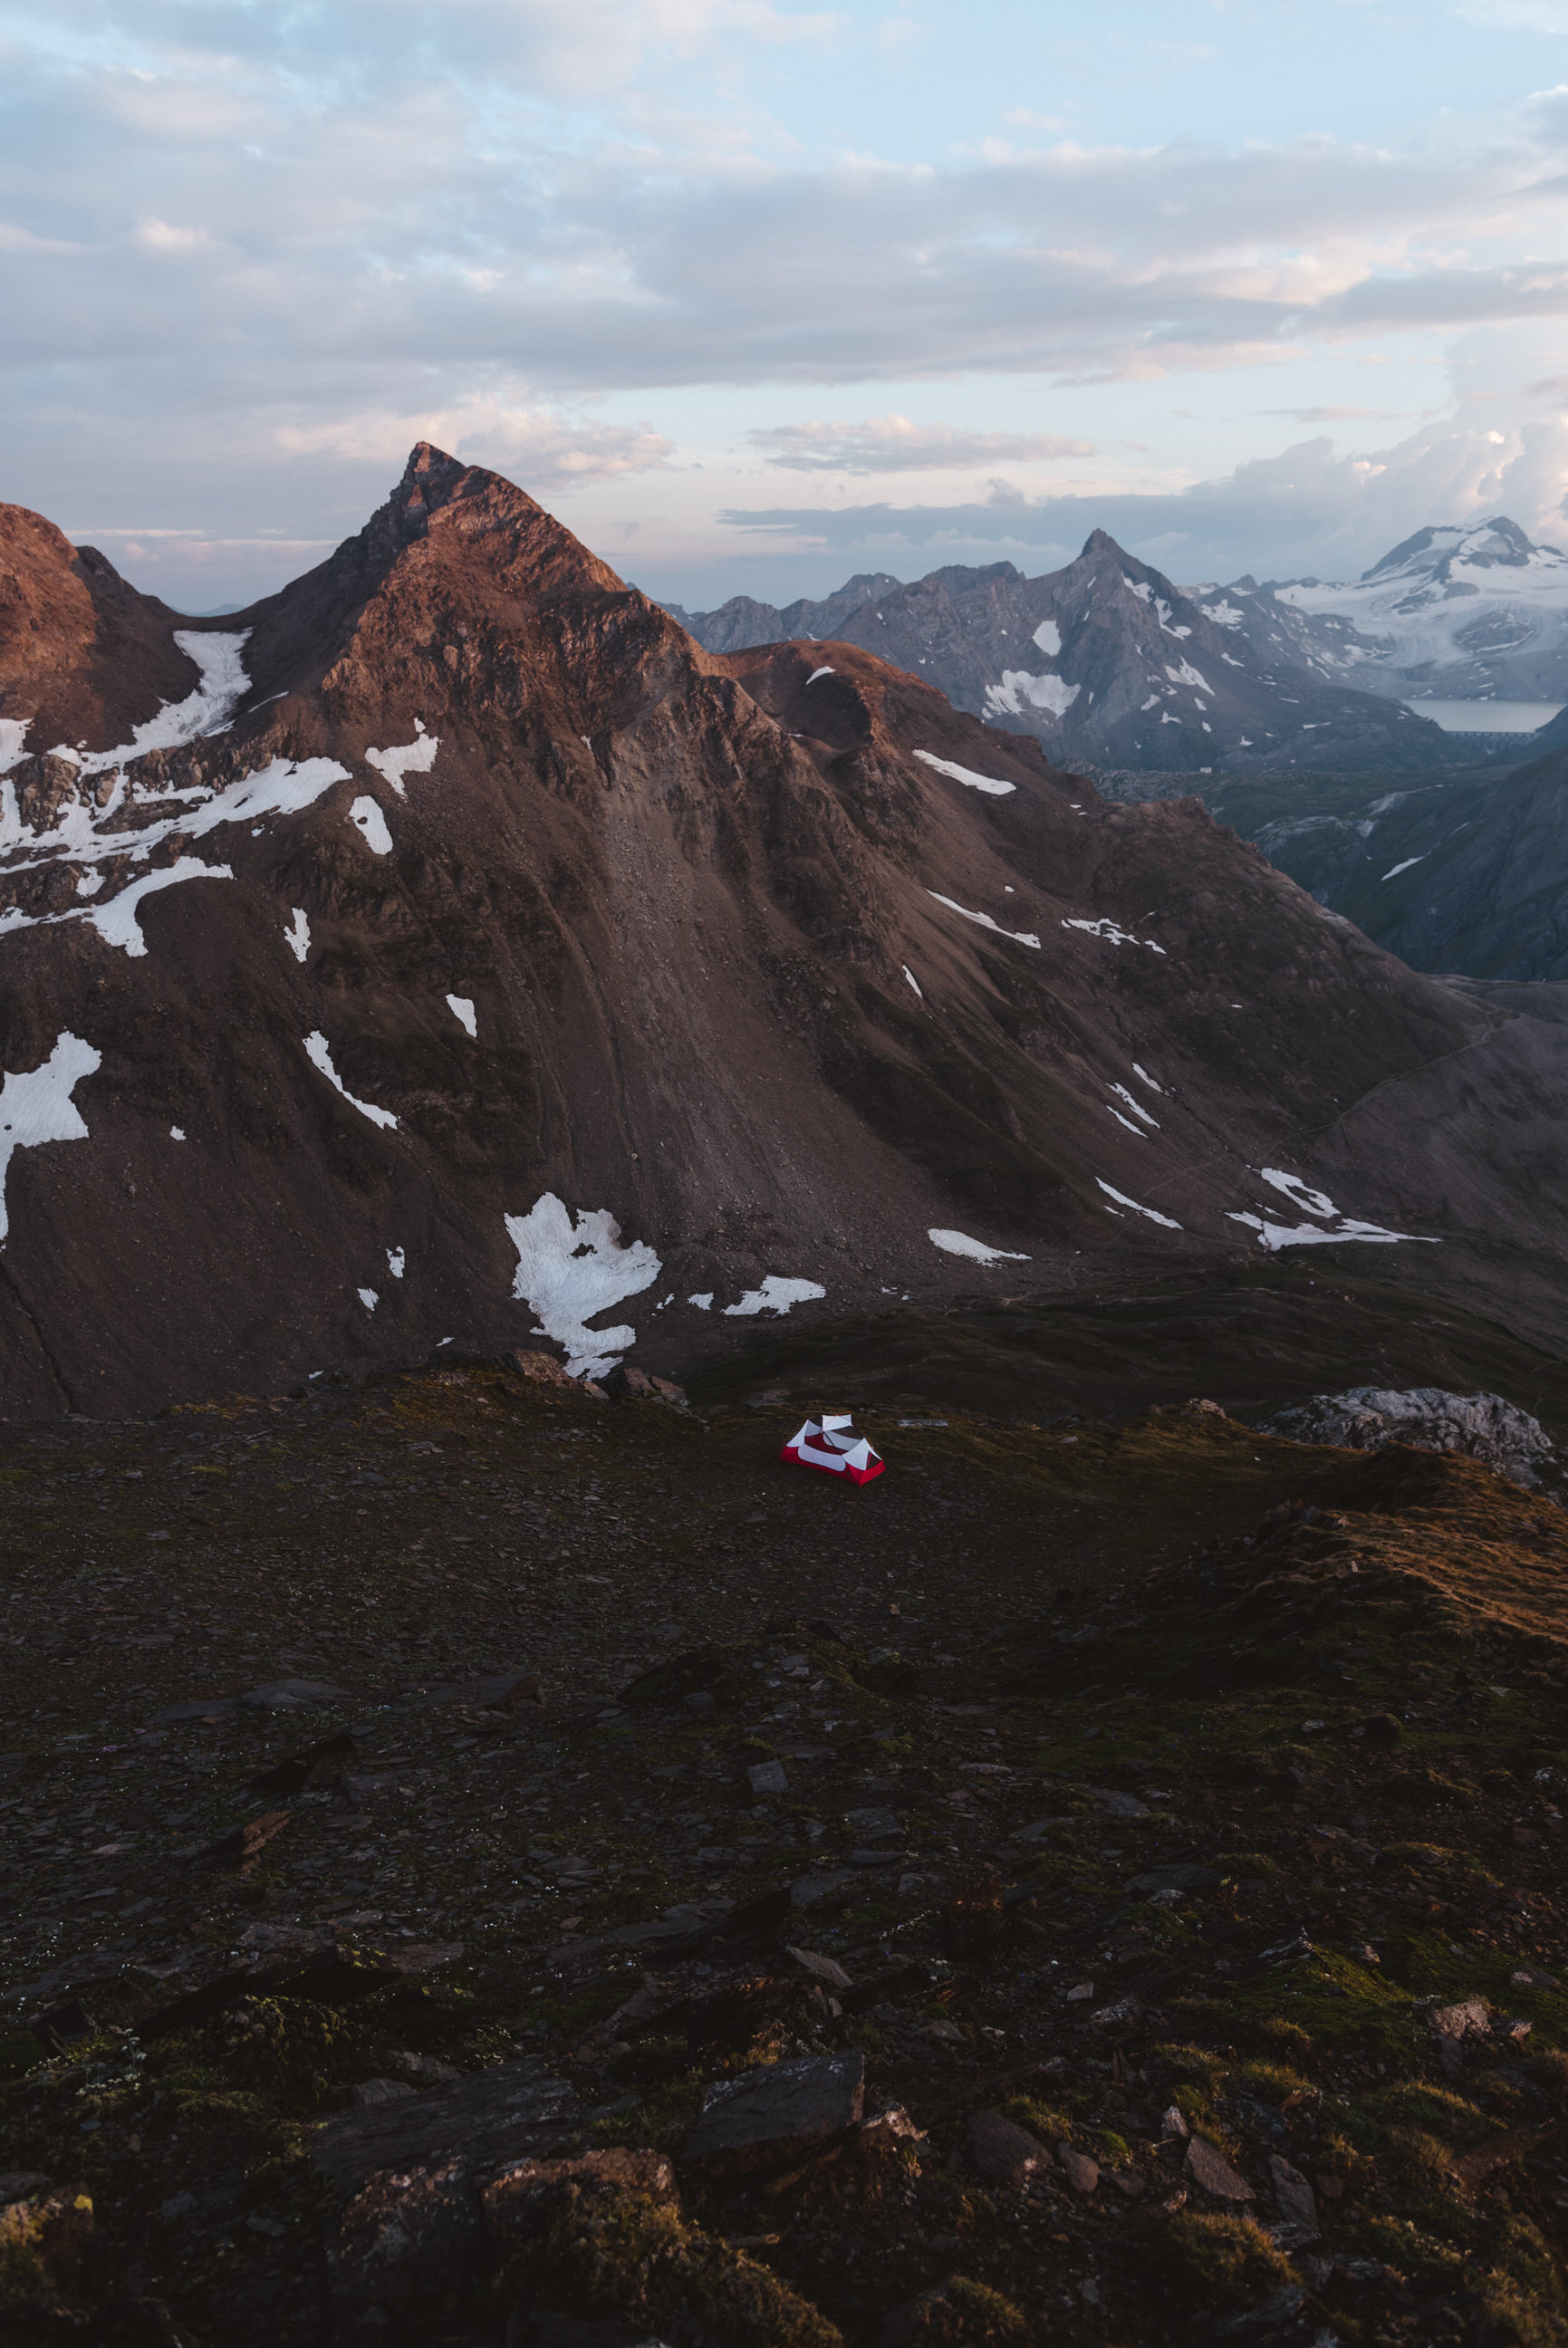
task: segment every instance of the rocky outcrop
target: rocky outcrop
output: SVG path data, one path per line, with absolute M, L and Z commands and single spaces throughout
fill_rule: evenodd
M 1429 1387 L 1401 1391 L 1363 1386 L 1333 1395 L 1317 1395 L 1306 1404 L 1276 1414 L 1269 1423 L 1274 1431 L 1299 1441 L 1359 1450 L 1380 1450 L 1394 1443 L 1460 1454 L 1484 1461 L 1525 1488 L 1536 1486 L 1552 1462 L 1553 1446 L 1536 1418 L 1496 1395 L 1460 1395 Z

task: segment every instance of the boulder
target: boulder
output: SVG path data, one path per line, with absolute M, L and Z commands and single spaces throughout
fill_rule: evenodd
M 615 2147 L 569 2158 L 523 2161 L 505 2169 L 483 2188 L 481 2205 L 485 2232 L 495 2253 L 504 2256 L 533 2237 L 556 2202 L 569 2193 L 637 2193 L 660 2205 L 679 2205 L 674 2169 L 668 2158 L 653 2151 Z
M 376 2172 L 350 2198 L 326 2233 L 325 2248 L 329 2286 L 338 2304 L 397 2308 L 456 2282 L 471 2268 L 483 2249 L 480 2205 L 460 2157 L 436 2165 Z
M 740 2173 L 789 2161 L 826 2144 L 856 2125 L 862 2118 L 865 2057 L 855 2052 L 787 2061 L 742 2075 L 710 2090 L 702 2113 L 682 2152 L 685 2163 L 715 2173 Z
M 525 2158 L 557 2152 L 569 2136 L 591 2117 L 567 2083 L 550 2075 L 539 2060 L 527 2059 L 493 2066 L 430 2093 L 380 2102 L 336 2115 L 322 2127 L 312 2148 L 312 2160 L 319 2174 L 341 2194 L 356 2195 L 381 2171 L 438 2170 L 447 2162 L 460 2161 L 465 2176 L 481 2178 Z
M 1015 2188 L 1023 2185 L 1037 2169 L 1048 2168 L 1052 2163 L 1047 2148 L 1026 2129 L 994 2111 L 983 2111 L 970 2116 L 966 2130 L 969 2155 L 982 2177 L 992 2185 Z

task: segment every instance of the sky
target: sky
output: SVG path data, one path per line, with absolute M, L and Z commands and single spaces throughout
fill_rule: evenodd
M 1568 0 L 1192 0 L 1180 12 L 1152 0 L 0 0 L 0 498 L 36 508 L 183 612 L 246 603 L 316 562 L 381 501 L 419 438 L 520 481 L 629 579 L 695 611 L 742 592 L 778 602 L 828 592 L 851 573 L 1009 559 L 1030 573 L 1057 568 L 1098 525 L 1179 581 L 1357 575 L 1418 527 L 1506 512 L 1538 538 L 1568 544 Z

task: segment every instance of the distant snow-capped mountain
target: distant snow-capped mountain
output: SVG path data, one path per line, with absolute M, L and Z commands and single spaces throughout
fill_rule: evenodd
M 1426 527 L 1400 543 L 1355 582 L 1335 584 L 1309 579 L 1264 583 L 1243 578 L 1218 592 L 1240 613 L 1240 628 L 1258 648 L 1273 644 L 1310 673 L 1393 697 L 1560 701 L 1568 696 L 1568 554 L 1532 541 L 1511 520 L 1498 517 L 1471 526 Z
M 955 705 L 1006 731 L 1034 736 L 1056 763 L 1099 769 L 1207 770 L 1348 765 L 1408 772 L 1446 764 L 1460 754 L 1434 725 L 1341 680 L 1357 633 L 1336 619 L 1315 620 L 1248 581 L 1225 591 L 1183 591 L 1097 530 L 1075 561 L 1052 573 L 1028 580 L 1011 563 L 942 568 L 908 585 L 882 574 L 861 574 L 823 602 L 779 609 L 741 596 L 706 614 L 669 609 L 707 651 L 727 654 L 748 644 L 801 639 L 853 643 L 938 687 Z

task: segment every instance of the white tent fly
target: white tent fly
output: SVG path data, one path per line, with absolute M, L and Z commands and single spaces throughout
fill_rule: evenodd
M 824 1414 L 820 1423 L 810 1418 L 783 1447 L 781 1458 L 847 1478 L 861 1485 L 882 1473 L 884 1464 L 853 1424 L 851 1416 Z

